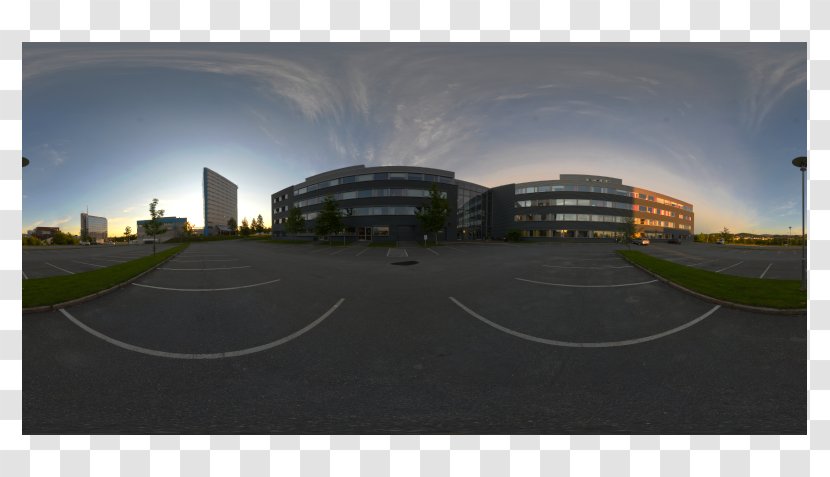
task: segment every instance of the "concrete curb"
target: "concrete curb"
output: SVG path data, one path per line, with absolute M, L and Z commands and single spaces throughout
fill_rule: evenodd
M 57 304 L 26 308 L 21 309 L 23 314 L 35 313 L 49 311 L 74 305 L 89 301 L 114 291 L 128 285 L 174 258 L 188 248 L 186 247 L 181 251 L 172 255 L 149 269 L 125 281 L 107 289 L 82 297 Z
M 727 307 L 738 309 L 746 311 L 750 311 L 767 314 L 782 315 L 799 315 L 807 313 L 807 309 L 781 309 L 753 306 L 736 303 L 714 298 L 686 288 L 655 273 L 630 260 L 626 257 L 621 255 L 624 259 L 635 267 L 643 271 L 668 285 L 686 293 L 707 301 Z

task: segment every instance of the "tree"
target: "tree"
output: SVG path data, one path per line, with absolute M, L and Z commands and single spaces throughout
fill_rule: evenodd
M 436 245 L 438 240 L 438 232 L 445 227 L 446 221 L 449 214 L 449 201 L 438 189 L 437 185 L 433 183 L 430 190 L 429 197 L 429 204 L 417 207 L 415 214 L 424 231 L 428 234 L 434 233 Z
M 132 235 L 132 230 L 130 226 L 126 226 L 124 233 L 125 239 L 126 242 L 129 243 L 130 237 L 131 233 Z
M 231 217 L 228 221 L 227 224 L 228 226 L 231 230 L 231 234 L 235 234 L 237 229 L 237 223 L 235 218 Z
M 341 215 L 341 212 L 338 207 L 337 203 L 331 195 L 328 195 L 324 200 L 322 208 L 317 217 L 315 225 L 315 233 L 322 236 L 328 236 L 337 232 L 341 231 L 343 227 Z
M 188 221 L 186 221 L 183 226 L 183 233 L 185 237 L 192 237 L 194 234 L 194 229 L 193 224 L 192 224 Z
M 627 217 L 623 223 L 621 232 L 623 232 L 622 243 L 626 244 L 629 249 L 632 242 L 634 238 L 638 233 L 636 221 L 633 217 Z
M 290 234 L 295 234 L 300 233 L 305 231 L 305 220 L 299 207 L 294 207 L 289 210 L 289 213 L 284 226 L 286 232 Z
M 161 209 L 157 209 L 158 199 L 154 198 L 149 205 L 149 210 L 151 219 L 142 224 L 146 234 L 153 236 L 153 254 L 156 254 L 156 236 L 167 232 L 166 227 L 162 224 L 161 219 L 163 218 L 165 210 Z
M 260 213 L 255 220 L 254 228 L 256 233 L 260 233 L 264 232 L 265 228 L 262 215 Z
M 721 238 L 725 241 L 723 242 L 729 242 L 731 235 L 730 230 L 726 227 L 724 227 L 722 231 L 720 233 Z
M 250 235 L 251 231 L 251 229 L 248 222 L 246 217 L 242 220 L 240 228 L 240 234 L 244 236 L 246 236 Z

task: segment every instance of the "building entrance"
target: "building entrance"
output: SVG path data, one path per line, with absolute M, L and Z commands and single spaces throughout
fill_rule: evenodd
M 371 241 L 372 237 L 372 227 L 357 227 L 357 236 L 359 241 Z

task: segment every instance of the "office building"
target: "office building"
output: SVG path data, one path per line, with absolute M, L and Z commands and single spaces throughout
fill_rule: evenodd
M 238 227 L 237 185 L 208 168 L 204 168 L 203 173 L 204 235 L 207 236 L 231 232 L 228 223 L 232 218 Z
M 357 240 L 422 240 L 423 232 L 414 214 L 417 207 L 428 203 L 430 186 L 435 182 L 450 204 L 450 214 L 439 240 L 503 239 L 512 231 L 530 240 L 615 240 L 621 237 L 628 226 L 626 222 L 633 221 L 635 235 L 655 239 L 692 239 L 694 227 L 694 212 L 691 204 L 663 194 L 623 184 L 621 179 L 594 175 L 563 174 L 557 179 L 505 185 L 491 188 L 456 179 L 453 171 L 401 166 L 371 167 L 353 166 L 308 177 L 304 182 L 284 189 L 272 195 L 272 235 L 285 236 L 285 222 L 292 207 L 300 207 L 309 231 L 313 231 L 315 219 L 326 196 L 331 195 L 337 202 L 343 216 L 347 236 Z
M 87 240 L 91 242 L 102 243 L 108 238 L 107 219 L 103 217 L 92 216 L 86 213 L 81 213 L 81 223 L 80 232 L 81 240 Z
M 182 237 L 184 234 L 184 228 L 187 218 L 182 218 L 171 216 L 158 219 L 162 226 L 166 229 L 165 232 L 155 237 L 158 242 L 164 242 L 170 239 Z M 136 224 L 136 234 L 139 241 L 146 239 L 151 239 L 154 238 L 146 233 L 144 225 L 149 223 L 151 220 L 139 220 Z

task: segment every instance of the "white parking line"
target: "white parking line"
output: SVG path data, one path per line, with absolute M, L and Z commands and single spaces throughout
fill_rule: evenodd
M 95 258 L 98 260 L 104 261 L 108 261 L 120 263 L 124 263 L 128 261 L 129 260 L 119 260 L 103 258 Z
M 618 266 L 596 267 L 591 267 L 569 266 L 564 266 L 546 265 L 542 264 L 543 267 L 553 268 L 574 269 L 595 269 L 593 270 L 610 269 L 632 268 L 634 267 L 630 265 Z
M 28 279 L 28 277 L 25 272 L 26 271 L 23 271 L 21 270 L 23 278 L 26 279 Z
M 57 269 L 65 272 L 71 274 L 76 274 L 73 272 L 56 266 L 48 262 L 43 262 Z
M 678 332 L 686 329 L 698 323 L 704 319 L 710 316 L 719 309 L 722 305 L 717 305 L 702 315 L 689 322 L 675 328 L 656 334 L 640 338 L 619 341 L 597 342 L 571 342 L 541 338 L 516 331 L 493 322 L 483 317 L 461 303 L 453 297 L 448 298 L 470 315 L 488 325 L 501 331 L 519 338 L 530 341 L 548 345 L 564 347 L 591 348 L 596 348 L 617 347 L 638 344 L 658 339 Z
M 269 281 L 250 285 L 239 286 L 237 287 L 220 288 L 208 289 L 191 289 L 171 288 L 154 286 L 143 284 L 137 283 L 133 283 L 133 285 L 141 287 L 163 290 L 169 291 L 190 292 L 203 292 L 226 291 L 255 287 L 261 286 L 273 283 L 280 281 L 279 279 Z
M 516 280 L 537 284 L 551 286 L 565 287 L 580 288 L 610 288 L 619 287 L 634 286 L 648 284 L 657 282 L 658 280 L 654 280 L 642 282 L 608 285 L 582 285 L 562 284 L 545 282 L 526 279 L 515 277 Z
M 446 248 L 457 251 L 464 253 L 469 253 L 469 251 L 460 249 L 455 247 L 449 246 L 445 246 Z
M 436 255 L 440 255 L 439 253 L 431 248 L 425 248 Z
M 250 268 L 250 266 L 239 266 L 237 267 L 230 267 L 208 268 L 172 268 L 162 267 L 158 268 L 159 270 L 178 271 L 205 271 L 224 270 L 239 269 Z
M 770 268 L 771 268 L 772 264 L 771 262 L 766 268 L 762 274 L 761 274 L 759 278 L 764 278 L 764 277 Z
M 117 340 L 95 330 L 81 322 L 64 309 L 58 310 L 68 319 L 85 331 L 117 347 L 127 350 L 158 357 L 177 359 L 215 359 L 237 357 L 264 351 L 284 344 L 311 330 L 327 318 L 346 300 L 342 297 L 338 302 L 317 319 L 295 332 L 277 340 L 261 345 L 241 350 L 218 353 L 204 353 L 200 354 L 176 353 L 154 350 L 133 345 Z
M 338 250 L 329 254 L 330 255 L 334 255 L 338 254 L 342 252 L 347 248 L 343 247 Z
M 95 267 L 101 268 L 105 268 L 105 266 L 91 263 L 73 260 L 73 262 L 82 264 Z
M 368 246 L 363 249 L 365 250 L 363 250 L 354 256 L 359 256 L 366 252 L 369 248 Z
M 745 262 L 742 261 L 737 263 L 721 269 L 714 272 L 719 273 L 721 272 L 739 265 Z
M 237 261 L 237 259 L 218 259 L 196 260 L 185 260 L 184 260 L 175 259 L 170 261 L 173 261 L 183 263 L 191 263 L 212 262 L 220 262 Z

